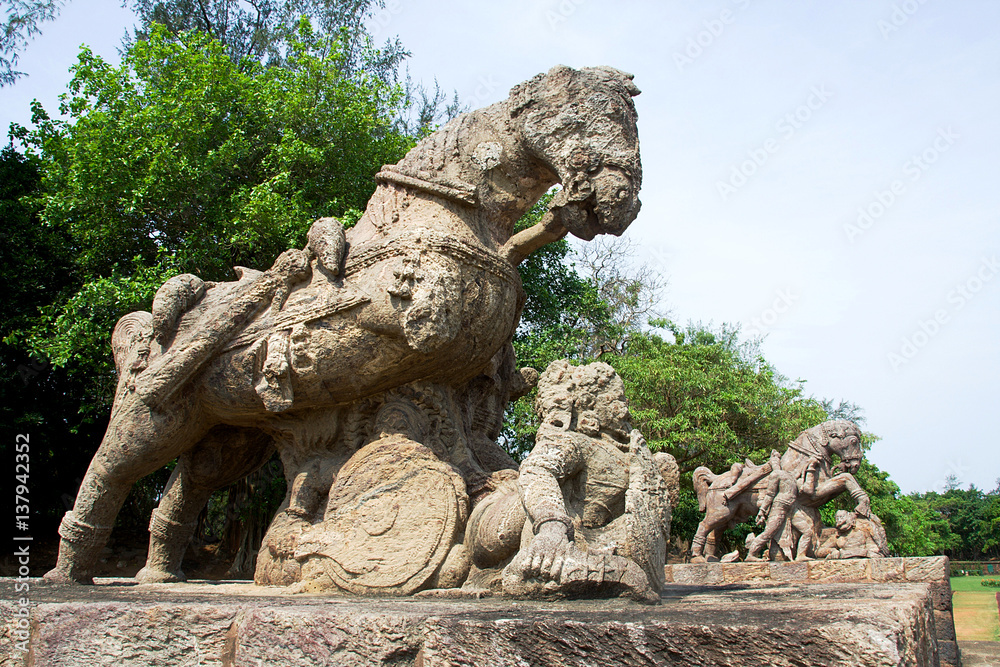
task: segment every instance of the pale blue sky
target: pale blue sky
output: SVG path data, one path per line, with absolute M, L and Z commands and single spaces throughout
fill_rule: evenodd
M 846 398 L 865 408 L 868 429 L 882 436 L 869 457 L 907 491 L 940 488 L 949 473 L 985 489 L 993 489 L 1000 472 L 996 426 L 1000 388 L 1000 188 L 996 184 L 1000 151 L 1000 4 L 987 0 L 867 0 L 767 3 L 757 0 L 674 1 L 522 0 L 471 3 L 422 0 L 392 0 L 371 26 L 379 38 L 398 35 L 413 55 L 409 63 L 414 78 L 455 90 L 474 107 L 502 100 L 511 86 L 555 65 L 611 65 L 635 74 L 644 170 L 643 211 L 628 233 L 642 245 L 641 257 L 669 277 L 666 305 L 677 320 L 730 321 L 767 334 L 763 352 L 784 375 L 807 379 L 807 391 L 819 397 Z M 31 76 L 0 92 L 0 123 L 27 120 L 29 101 L 36 96 L 52 111 L 81 42 L 112 59 L 129 18 L 112 0 L 74 0 L 24 55 L 21 65 Z

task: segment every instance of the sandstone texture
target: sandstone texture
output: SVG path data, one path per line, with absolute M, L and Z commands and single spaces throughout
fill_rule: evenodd
M 485 587 L 511 597 L 604 597 L 625 596 L 652 604 L 659 603 L 671 517 L 670 488 L 678 485 L 676 460 L 667 453 L 652 454 L 640 432 L 632 427 L 623 382 L 611 366 L 598 362 L 579 367 L 562 360 L 552 362 L 539 379 L 535 407 L 541 423 L 532 450 L 521 464 L 516 483 L 495 492 L 478 505 L 467 526 L 465 543 L 471 550 L 472 564 L 477 568 L 466 588 Z
M 929 604 L 934 616 L 934 634 L 942 666 L 959 667 L 962 663 L 959 647 L 956 641 L 949 573 L 950 569 L 947 556 L 920 558 L 885 558 L 838 560 L 815 560 L 803 562 L 673 564 L 665 566 L 666 580 L 672 584 L 699 587 L 710 585 L 747 586 L 761 587 L 779 584 L 807 584 L 821 590 L 830 584 L 878 584 L 880 588 L 908 584 L 926 584 Z
M 625 600 L 517 601 L 494 599 L 361 598 L 353 597 L 290 596 L 278 589 L 231 583 L 133 585 L 130 580 L 99 580 L 94 587 L 53 587 L 33 580 L 30 655 L 15 655 L 6 642 L 0 651 L 0 664 L 71 667 L 223 666 L 408 665 L 418 666 L 485 665 L 492 667 L 548 665 L 706 665 L 736 667 L 800 667 L 939 666 L 934 617 L 927 584 L 799 584 L 758 588 L 666 585 L 662 604 L 650 607 Z M 11 598 L 12 580 L 2 580 L 5 602 Z M 3 621 L 9 621 L 10 604 L 3 603 Z

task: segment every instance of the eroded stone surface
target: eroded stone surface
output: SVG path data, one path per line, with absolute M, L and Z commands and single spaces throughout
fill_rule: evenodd
M 762 587 L 796 582 L 816 587 L 819 592 L 834 583 L 861 583 L 880 584 L 879 589 L 919 582 L 927 585 L 927 602 L 934 618 L 933 631 L 939 647 L 940 665 L 949 667 L 961 664 L 955 637 L 948 559 L 942 556 L 922 558 L 889 558 L 731 564 L 712 563 L 702 564 L 674 564 L 666 566 L 666 580 L 691 586 L 702 586 L 718 583 L 720 568 L 725 575 L 725 583 L 744 586 Z M 904 568 L 911 578 L 903 579 Z
M 33 664 L 65 667 L 277 664 L 293 667 L 321 664 L 442 666 L 463 664 L 492 665 L 730 665 L 734 667 L 824 665 L 835 666 L 929 666 L 938 664 L 933 617 L 924 584 L 818 584 L 751 589 L 666 586 L 663 605 L 650 607 L 622 600 L 543 602 L 539 601 L 368 599 L 280 595 L 277 590 L 242 584 L 209 584 L 120 586 L 99 581 L 99 586 L 83 588 L 37 586 L 33 591 Z

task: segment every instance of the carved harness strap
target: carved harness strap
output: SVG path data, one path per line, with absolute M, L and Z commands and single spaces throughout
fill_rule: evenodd
M 431 180 L 418 176 L 411 172 L 405 172 L 397 165 L 386 165 L 374 176 L 377 183 L 391 183 L 424 191 L 467 206 L 478 206 L 478 200 L 474 186 L 463 181 L 438 175 Z
M 792 449 L 808 457 L 820 457 L 826 459 L 830 458 L 823 448 L 824 446 L 818 442 L 814 435 L 808 431 L 805 432 L 807 442 L 812 446 L 812 452 L 796 445 L 797 440 L 789 443 L 788 448 Z
M 489 272 L 509 284 L 520 285 L 520 277 L 516 269 L 509 262 L 485 248 L 427 228 L 408 230 L 385 240 L 365 244 L 356 249 L 352 248 L 348 255 L 345 270 L 345 276 L 350 277 L 386 259 L 409 256 L 422 250 L 447 256 L 466 266 L 473 267 Z

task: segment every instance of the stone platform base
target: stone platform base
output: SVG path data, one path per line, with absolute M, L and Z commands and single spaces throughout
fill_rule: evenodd
M 675 584 L 699 586 L 731 584 L 757 586 L 797 584 L 866 583 L 878 584 L 909 583 L 923 583 L 928 585 L 934 610 L 936 638 L 942 667 L 961 667 L 962 663 L 954 626 L 949 559 L 943 556 L 923 557 L 830 560 L 815 560 L 800 562 L 752 562 L 689 564 L 674 564 L 665 566 L 666 580 Z
M 128 580 L 99 580 L 95 587 L 55 587 L 33 578 L 30 583 L 30 653 L 16 651 L 18 598 L 12 578 L 0 581 L 1 665 L 47 667 L 247 666 L 385 665 L 429 667 L 467 665 L 485 667 L 587 665 L 704 665 L 742 667 L 787 666 L 938 666 L 939 661 L 930 588 L 925 584 L 792 584 L 759 588 L 670 585 L 659 606 L 644 606 L 624 601 L 518 602 L 495 599 L 356 599 L 289 595 L 244 583 L 200 582 L 178 585 L 137 585 Z

